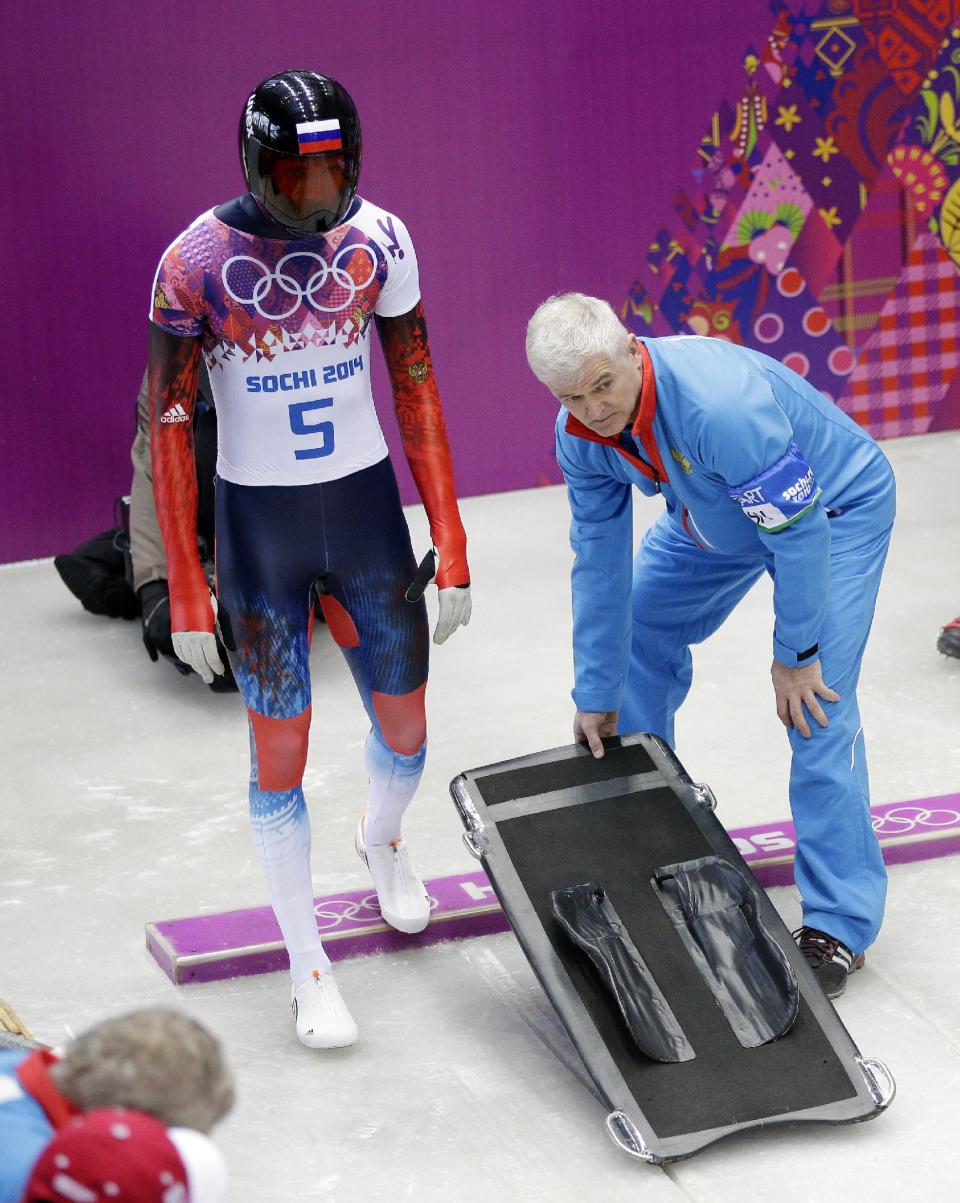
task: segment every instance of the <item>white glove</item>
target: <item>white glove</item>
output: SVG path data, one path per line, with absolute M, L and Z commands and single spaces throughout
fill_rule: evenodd
M 172 644 L 177 657 L 198 673 L 206 684 L 213 682 L 214 674 L 223 676 L 224 668 L 217 649 L 215 636 L 208 632 L 174 632 L 172 636 Z
M 209 685 L 214 680 L 214 674 L 223 675 L 225 670 L 218 651 L 215 635 L 205 631 L 172 632 L 172 642 L 174 651 L 179 659 L 199 674 L 204 682 Z M 215 620 L 217 613 L 217 599 L 211 594 L 210 599 Z
M 451 634 L 459 627 L 468 625 L 471 616 L 472 604 L 470 586 L 438 588 L 439 608 L 439 615 L 432 641 L 438 645 L 444 643 Z

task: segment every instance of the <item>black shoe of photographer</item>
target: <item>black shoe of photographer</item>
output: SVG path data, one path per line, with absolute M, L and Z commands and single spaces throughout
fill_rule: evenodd
M 190 675 L 193 670 L 175 654 L 172 640 L 168 583 L 164 580 L 155 580 L 141 587 L 138 592 L 142 607 L 144 645 L 152 661 L 156 662 L 160 656 L 169 661 L 180 675 Z M 224 646 L 217 636 L 217 646 L 224 669 L 223 675 L 215 675 L 209 687 L 215 693 L 237 692 L 238 688 Z
M 134 619 L 140 614 L 140 602 L 125 577 L 122 543 L 123 531 L 118 528 L 104 532 L 80 545 L 72 553 L 55 556 L 54 566 L 63 582 L 88 612 L 113 618 Z
M 141 606 L 143 644 L 152 662 L 157 662 L 160 656 L 169 661 L 181 675 L 188 675 L 191 671 L 190 667 L 181 661 L 174 651 L 172 641 L 168 583 L 164 580 L 153 580 L 144 585 L 137 591 Z

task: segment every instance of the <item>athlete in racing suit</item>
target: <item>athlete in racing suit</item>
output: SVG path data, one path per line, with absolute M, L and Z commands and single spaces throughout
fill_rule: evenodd
M 428 635 L 423 597 L 405 598 L 417 570 L 390 460 L 373 404 L 370 379 L 370 323 L 376 321 L 388 366 L 403 445 L 427 513 L 439 562 L 440 618 L 434 638 L 439 643 L 470 617 L 469 575 L 444 421 L 430 358 L 414 246 L 399 218 L 354 194 L 359 170 L 359 125 L 351 99 L 335 81 L 309 72 L 287 72 L 263 82 L 246 103 L 240 141 L 250 193 L 204 214 L 164 253 L 154 284 L 150 353 L 151 443 L 158 514 L 168 557 L 174 647 L 206 679 L 221 668 L 213 637 L 215 613 L 248 714 L 251 740 L 250 810 L 252 827 L 289 957 L 298 1037 L 311 1048 L 351 1044 L 358 1033 L 335 984 L 316 926 L 310 868 L 310 831 L 302 788 L 310 718 L 309 650 L 313 591 L 318 591 L 328 625 L 349 663 L 372 726 L 363 754 L 371 787 L 356 843 L 371 872 L 385 919 L 403 932 L 421 931 L 429 919 L 429 900 L 410 863 L 399 825 L 424 770 Z M 201 351 L 206 358 L 219 422 L 216 497 L 216 602 L 214 607 L 195 551 L 196 480 L 189 444 L 190 415 Z
M 563 404 L 556 425 L 556 443 L 572 513 L 576 734 L 602 756 L 601 736 L 643 730 L 674 744 L 674 716 L 692 682 L 691 646 L 713 633 L 765 570 L 774 580 L 773 678 L 779 714 L 793 751 L 789 793 L 799 842 L 794 872 L 805 910 L 799 944 L 829 994 L 836 995 L 880 930 L 887 877 L 870 817 L 867 766 L 855 689 L 895 514 L 895 485 L 890 465 L 871 437 L 801 377 L 763 354 L 712 338 L 670 337 L 639 341 L 624 329 L 606 302 L 572 293 L 543 303 L 529 323 L 527 347 L 532 369 Z M 665 500 L 667 509 L 649 529 L 632 564 L 632 488 Z M 576 342 L 577 349 L 560 368 L 557 361 Z

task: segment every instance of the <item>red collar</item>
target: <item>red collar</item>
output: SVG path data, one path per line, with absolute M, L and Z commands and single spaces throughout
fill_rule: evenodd
M 49 1049 L 40 1049 L 33 1052 L 17 1067 L 16 1072 L 22 1086 L 43 1110 L 54 1129 L 59 1130 L 72 1118 L 80 1113 L 56 1087 L 49 1077 L 49 1069 L 58 1062 L 59 1058 Z
M 573 436 L 610 446 L 637 468 L 644 476 L 658 483 L 670 482 L 653 434 L 653 424 L 656 411 L 656 389 L 652 363 L 645 345 L 639 342 L 643 371 L 639 406 L 631 431 L 646 456 L 646 461 L 633 455 L 622 446 L 617 436 L 603 436 L 596 433 L 569 413 L 564 430 Z

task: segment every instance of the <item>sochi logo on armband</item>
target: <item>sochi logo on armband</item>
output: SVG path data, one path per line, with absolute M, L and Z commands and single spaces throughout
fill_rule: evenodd
M 791 443 L 783 457 L 756 477 L 729 490 L 729 495 L 741 508 L 746 517 L 768 533 L 775 533 L 789 526 L 815 506 L 822 492 L 815 479 L 813 471 L 796 445 Z

